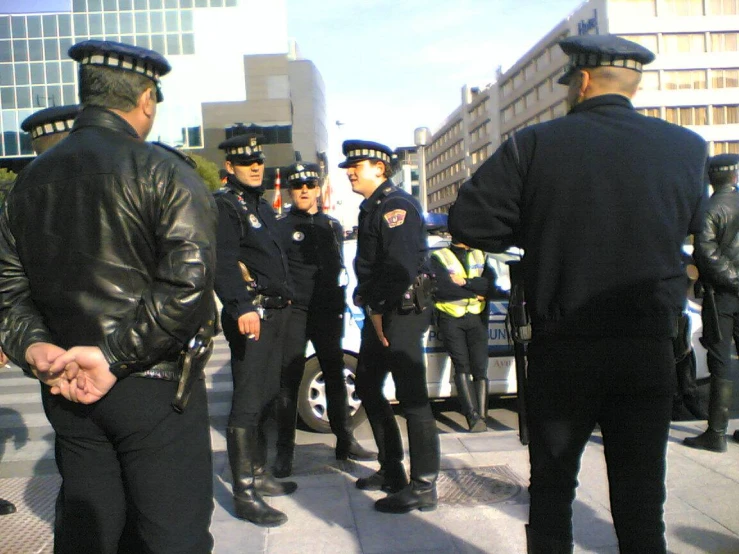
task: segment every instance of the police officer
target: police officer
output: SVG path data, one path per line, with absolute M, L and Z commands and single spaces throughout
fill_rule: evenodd
M 79 63 L 80 111 L 67 138 L 41 154 L 21 172 L 0 216 L 0 281 L 0 342 L 12 360 L 28 374 L 39 378 L 45 412 L 55 431 L 55 453 L 62 483 L 56 506 L 54 549 L 57 553 L 100 552 L 208 553 L 214 544 L 209 529 L 212 508 L 212 464 L 206 392 L 202 379 L 192 386 L 184 413 L 172 408 L 181 378 L 180 352 L 202 325 L 214 320 L 214 296 L 216 213 L 213 199 L 185 157 L 145 141 L 153 125 L 161 95 L 159 78 L 171 69 L 166 59 L 151 50 L 114 42 L 91 40 L 72 45 L 68 55 Z M 187 510 L 173 510 L 171 506 L 187 506 Z
M 485 253 L 480 250 L 471 248 L 452 237 L 451 246 L 433 251 L 430 262 L 432 271 L 436 276 L 435 304 L 438 326 L 444 345 L 451 358 L 454 369 L 454 380 L 463 415 L 467 421 L 470 432 L 484 432 L 487 428 L 486 424 L 489 383 L 487 378 L 488 356 L 488 320 L 487 299 L 492 298 L 506 298 L 506 293 L 495 286 L 497 275 L 487 262 Z
M 38 111 L 25 119 L 21 124 L 21 129 L 31 135 L 31 144 L 36 154 L 40 154 L 67 136 L 72 127 L 73 121 L 80 109 L 79 105 L 72 105 L 46 108 Z M 0 498 L 0 515 L 7 515 L 16 512 L 16 507 L 10 502 Z M 8 358 L 0 348 L 0 366 L 7 364 Z
M 572 552 L 572 509 L 580 458 L 596 424 L 601 427 L 608 469 L 611 509 L 621 552 L 667 552 L 664 538 L 665 458 L 675 381 L 672 339 L 687 296 L 680 253 L 686 236 L 699 230 L 705 202 L 706 144 L 697 134 L 667 122 L 637 114 L 630 100 L 637 91 L 643 65 L 653 61 L 654 54 L 636 43 L 611 35 L 570 36 L 559 43 L 570 62 L 559 82 L 567 86 L 570 111 L 563 117 L 514 132 L 461 189 L 449 217 L 450 232 L 471 247 L 496 252 L 515 244 L 526 251 L 522 263 L 526 299 L 532 323 L 532 339 L 528 348 L 528 395 L 531 463 L 529 524 L 527 530 L 529 552 Z
M 222 303 L 222 326 L 230 348 L 233 385 L 232 405 L 227 428 L 227 448 L 233 479 L 233 495 L 237 517 L 262 526 L 276 526 L 287 522 L 287 515 L 266 505 L 262 497 L 290 494 L 297 489 L 296 482 L 276 482 L 267 469 L 267 448 L 264 423 L 279 392 L 282 349 L 293 295 L 286 252 L 281 242 L 275 214 L 271 206 L 263 197 L 264 156 L 259 135 L 246 134 L 233 137 L 218 145 L 226 154 L 227 185 L 216 194 L 218 214 L 216 291 Z
M 290 272 L 294 283 L 295 293 L 284 349 L 278 422 L 277 453 L 274 470 L 275 477 L 285 477 L 291 475 L 295 437 L 297 396 L 305 364 L 306 340 L 312 341 L 323 373 L 326 388 L 327 412 L 331 429 L 337 438 L 335 454 L 337 460 L 374 460 L 375 454 L 366 450 L 354 439 L 349 417 L 342 346 L 344 323 L 346 276 L 342 253 L 343 229 L 337 220 L 323 213 L 317 204 L 321 189 L 319 185 L 320 167 L 316 164 L 299 162 L 288 168 L 287 178 L 292 204 L 291 209 L 279 222 L 288 252 Z
M 735 334 L 739 333 L 739 194 L 736 190 L 739 166 L 739 154 L 720 154 L 709 159 L 708 174 L 714 193 L 710 199 L 704 224 L 696 238 L 694 256 L 704 288 L 710 288 L 715 300 L 710 309 L 705 301 L 703 306 L 704 330 L 709 327 L 708 318 L 717 318 L 719 332 L 713 337 L 704 332 L 703 342 L 707 349 L 707 363 L 711 375 L 707 430 L 696 437 L 684 438 L 685 446 L 717 452 L 725 452 L 727 448 L 726 434 L 732 397 L 735 364 L 732 358 L 732 343 Z
M 364 406 L 378 447 L 379 471 L 355 483 L 362 490 L 384 490 L 392 494 L 374 503 L 377 510 L 390 513 L 404 513 L 415 509 L 430 510 L 437 506 L 436 482 L 440 461 L 439 440 L 435 421 L 428 399 L 422 337 L 429 324 L 431 310 L 415 307 L 410 289 L 427 261 L 426 229 L 418 201 L 390 182 L 392 151 L 386 146 L 371 141 L 349 140 L 342 145 L 346 159 L 338 166 L 345 168 L 353 191 L 366 199 L 360 205 L 357 252 L 354 263 L 358 283 L 353 296 L 355 305 L 364 307 L 367 322 L 363 327 L 356 379 L 356 391 Z M 391 407 L 383 393 L 383 385 L 388 372 L 392 374 L 396 389 L 396 394 L 407 420 L 411 470 L 409 483 L 402 463 L 403 451 L 400 433 Z

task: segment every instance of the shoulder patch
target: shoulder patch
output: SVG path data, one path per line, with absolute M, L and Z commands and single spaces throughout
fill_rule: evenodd
M 384 214 L 383 217 L 387 223 L 390 228 L 397 227 L 403 225 L 406 215 L 406 210 L 399 209 L 395 209 Z
M 195 161 L 181 151 L 171 146 L 158 141 L 154 141 L 151 143 L 175 155 L 184 161 L 194 169 L 198 166 Z

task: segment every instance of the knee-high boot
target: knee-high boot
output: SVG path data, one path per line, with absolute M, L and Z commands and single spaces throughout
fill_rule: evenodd
M 733 381 L 712 376 L 710 383 L 708 429 L 699 436 L 685 438 L 683 442 L 686 446 L 717 452 L 727 452 L 726 432 L 728 427 L 729 415 L 729 410 L 732 398 L 733 386 Z
M 481 432 L 486 430 L 486 423 L 481 419 L 476 407 L 476 401 L 473 397 L 470 386 L 469 374 L 464 373 L 455 373 L 454 380 L 463 414 L 467 421 L 470 432 Z
M 278 526 L 284 524 L 287 520 L 287 516 L 283 513 L 272 508 L 264 502 L 256 487 L 256 480 L 253 461 L 253 455 L 259 442 L 257 426 L 250 426 L 246 428 L 227 427 L 227 446 L 229 461 L 233 477 L 233 494 L 236 516 L 261 526 Z
M 402 462 L 403 456 L 403 449 L 401 436 L 392 410 L 389 404 L 385 401 L 374 407 L 365 402 L 365 407 L 378 449 L 378 460 L 380 464 L 380 469 L 369 477 L 359 478 L 356 482 L 356 487 L 363 490 L 381 490 L 392 493 L 402 490 L 409 482 Z
M 364 449 L 354 438 L 350 422 L 348 400 L 345 380 L 342 367 L 336 375 L 329 375 L 324 371 L 324 376 L 326 388 L 327 412 L 331 429 L 337 439 L 335 451 L 336 460 L 345 460 L 350 459 L 362 461 L 376 460 L 377 456 L 374 452 Z
M 570 542 L 565 541 L 542 535 L 530 527 L 530 525 L 526 525 L 527 547 L 527 554 L 571 554 L 574 549 L 574 545 Z
M 479 415 L 483 423 L 485 423 L 488 415 L 489 379 L 475 379 L 473 382 L 475 390 Z
M 282 478 L 292 475 L 292 469 L 295 445 L 296 426 L 297 416 L 297 404 L 295 400 L 290 394 L 283 391 L 277 400 L 276 412 L 277 426 L 276 456 L 273 468 L 273 473 L 275 477 Z

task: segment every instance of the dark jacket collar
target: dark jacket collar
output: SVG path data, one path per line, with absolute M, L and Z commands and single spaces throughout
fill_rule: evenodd
M 378 186 L 375 190 L 370 197 L 361 202 L 360 209 L 369 212 L 378 202 L 380 198 L 386 194 L 385 189 L 389 186 L 394 188 L 394 183 L 388 179 Z
M 322 211 L 319 206 L 317 213 L 311 214 L 303 210 L 298 209 L 293 205 L 290 210 L 290 214 L 299 217 L 308 218 L 312 216 L 315 217 L 322 215 Z
M 617 94 L 604 94 L 588 99 L 576 105 L 569 113 L 576 113 L 590 110 L 605 106 L 615 106 L 627 108 L 633 110 L 633 106 L 631 102 L 627 97 Z
M 72 133 L 82 128 L 89 127 L 101 127 L 130 135 L 138 140 L 142 140 L 134 128 L 125 120 L 113 112 L 104 108 L 93 106 L 89 106 L 84 108 L 76 118 L 71 131 Z

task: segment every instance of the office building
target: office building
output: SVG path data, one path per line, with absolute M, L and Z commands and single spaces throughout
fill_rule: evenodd
M 497 87 L 493 85 L 498 105 L 494 118 L 499 124 L 499 136 L 489 144 L 493 150 L 514 131 L 567 114 L 566 87 L 556 84 L 568 60 L 556 43 L 564 37 L 579 34 L 615 34 L 644 45 L 657 54 L 656 61 L 645 67 L 640 88 L 633 102 L 639 112 L 691 128 L 708 142 L 710 155 L 727 152 L 739 153 L 739 0 L 590 0 L 580 6 L 567 18 L 557 24 L 511 67 L 497 76 Z M 465 154 L 464 166 L 459 169 L 451 190 L 477 168 Z M 433 203 L 436 210 L 445 211 L 457 196 L 450 191 Z M 445 122 L 433 137 L 434 142 L 454 127 Z M 465 127 L 459 127 L 455 136 L 460 141 Z M 432 175 L 430 161 L 426 170 Z
M 32 155 L 29 137 L 19 129 L 20 121 L 38 109 L 77 102 L 77 65 L 67 57 L 67 50 L 74 43 L 85 39 L 114 40 L 153 49 L 166 56 L 174 69 L 161 80 L 165 100 L 159 108 L 155 125 L 149 137 L 186 150 L 196 152 L 221 165 L 223 158 L 216 145 L 244 126 L 257 125 L 274 129 L 274 141 L 267 149 L 269 169 L 292 162 L 298 149 L 306 161 L 318 161 L 326 150 L 325 105 L 322 79 L 312 62 L 300 59 L 296 48 L 287 38 L 286 0 L 263 2 L 255 0 L 68 0 L 64 11 L 0 15 L 0 122 L 2 141 L 0 145 L 0 166 L 13 168 L 25 165 Z M 57 9 L 66 0 L 53 0 Z

